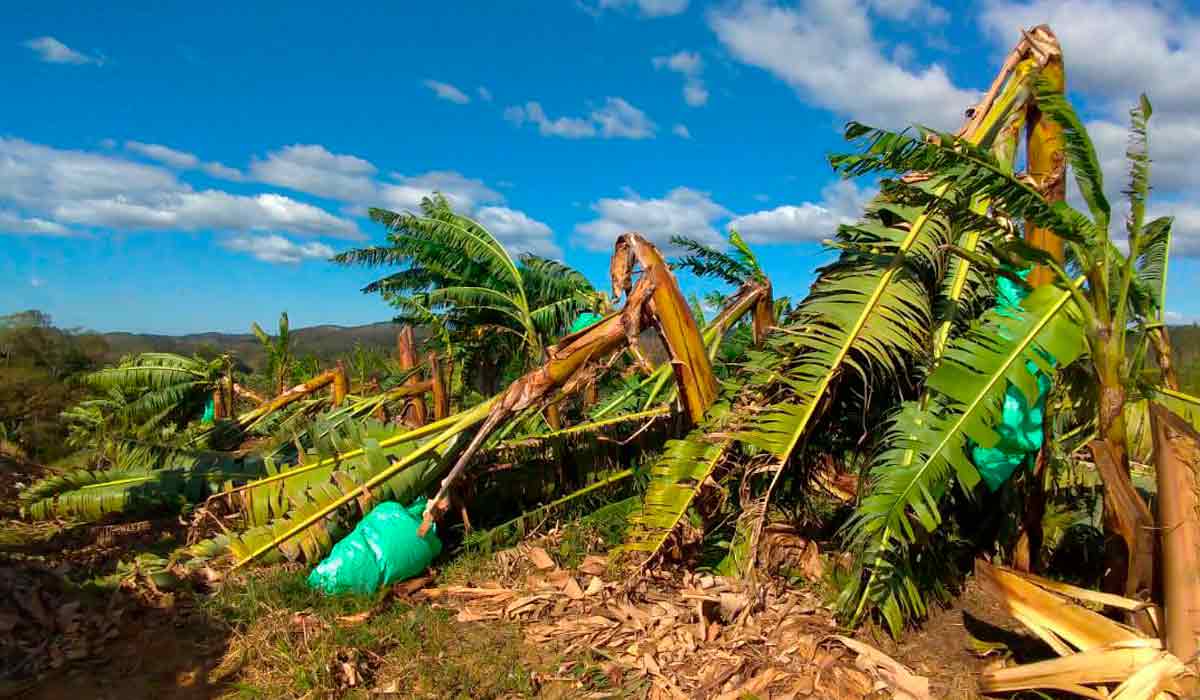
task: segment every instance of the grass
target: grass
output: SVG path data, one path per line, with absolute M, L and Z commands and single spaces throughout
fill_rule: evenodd
M 523 644 L 515 627 L 492 623 L 482 625 L 457 623 L 444 611 L 422 605 L 412 606 L 379 595 L 327 597 L 308 588 L 301 570 L 279 567 L 269 572 L 223 588 L 204 603 L 209 613 L 235 630 L 226 657 L 214 675 L 225 682 L 231 697 L 367 696 L 373 688 L 398 693 L 393 697 L 482 698 L 529 697 L 538 691 L 533 670 L 544 665 L 533 650 Z

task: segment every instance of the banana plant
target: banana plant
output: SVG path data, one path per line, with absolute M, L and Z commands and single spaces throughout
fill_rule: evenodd
M 271 377 L 274 388 L 275 394 L 282 394 L 287 387 L 288 381 L 291 375 L 295 358 L 290 331 L 290 325 L 287 312 L 283 311 L 280 315 L 277 334 L 273 337 L 269 335 L 261 328 L 257 322 L 252 323 L 251 330 L 266 354 L 267 360 L 267 372 Z
M 649 327 L 658 331 L 672 358 L 670 365 L 681 390 L 681 404 L 691 422 L 702 422 L 717 392 L 702 337 L 665 260 L 654 246 L 637 234 L 628 233 L 617 239 L 610 272 L 615 295 L 625 295 L 625 307 L 591 327 L 566 336 L 547 352 L 547 362 L 510 385 L 503 393 L 471 408 L 425 426 L 356 447 L 309 464 L 298 465 L 228 491 L 253 500 L 258 493 L 276 506 L 249 506 L 265 516 L 276 516 L 250 537 L 229 543 L 238 556 L 238 568 L 280 549 L 309 559 L 333 540 L 329 527 L 350 520 L 342 509 L 356 501 L 359 510 L 398 479 L 402 481 L 401 496 L 418 493 L 443 474 L 439 490 L 426 509 L 424 531 L 449 508 L 449 493 L 474 457 L 502 425 L 526 410 L 539 408 L 586 385 L 605 360 L 620 350 L 637 348 L 637 336 Z M 355 468 L 358 478 L 338 466 L 365 458 L 368 466 Z M 643 271 L 635 284 L 632 277 L 635 261 Z M 467 432 L 479 425 L 464 448 Z
M 139 425 L 149 423 L 158 424 L 169 420 L 183 425 L 197 416 L 204 403 L 220 386 L 225 377 L 229 361 L 226 356 L 210 360 L 167 353 L 144 353 L 122 360 L 118 365 L 98 370 L 82 377 L 83 384 L 107 396 L 117 391 L 122 399 L 110 406 L 123 420 Z
M 918 569 L 929 548 L 922 546 L 943 522 L 938 509 L 953 481 L 969 494 L 980 478 L 968 455 L 968 441 L 985 447 L 996 443 L 1000 409 L 1007 385 L 1019 387 L 1031 406 L 1038 393 L 1030 366 L 1050 376 L 1080 361 L 1092 378 L 1096 438 L 1089 445 L 1104 485 L 1106 524 L 1117 554 L 1110 562 L 1117 593 L 1137 593 L 1150 585 L 1153 516 L 1130 482 L 1128 436 L 1125 420 L 1127 402 L 1174 390 L 1147 387 L 1142 366 L 1128 360 L 1133 343 L 1160 326 L 1170 218 L 1145 221 L 1145 201 L 1149 186 L 1145 128 L 1152 109 L 1144 96 L 1131 113 L 1130 212 L 1125 224 L 1130 253 L 1123 255 L 1110 238 L 1110 212 L 1098 159 L 1084 126 L 1062 93 L 1061 74 L 1036 75 L 1033 107 L 1063 141 L 1063 152 L 1087 205 L 1086 214 L 1049 195 L 1063 169 L 1039 179 L 1014 174 L 994 155 L 955 135 L 926 133 L 921 137 L 853 127 L 873 143 L 867 154 L 853 161 L 852 172 L 917 171 L 954 179 L 952 195 L 938 198 L 948 215 L 969 217 L 971 202 L 988 201 L 991 217 L 978 217 L 980 234 L 994 247 L 999 260 L 1022 260 L 1036 264 L 1049 283 L 1034 290 L 1016 314 L 993 310 L 965 332 L 950 336 L 944 355 L 926 380 L 924 396 L 899 409 L 872 468 L 869 488 L 847 530 L 848 540 L 858 553 L 858 578 L 840 600 L 849 619 L 858 620 L 868 609 L 878 609 L 896 634 L 905 620 L 924 615 L 924 597 Z M 1025 239 L 1013 234 L 1011 221 L 1024 221 L 1032 234 Z M 925 193 L 908 191 L 914 200 L 931 199 Z
M 768 340 L 768 355 L 759 360 L 746 392 L 737 404 L 744 406 L 738 439 L 750 449 L 770 456 L 765 463 L 747 474 L 767 483 L 749 503 L 744 503 L 739 535 L 749 549 L 743 568 L 752 568 L 771 495 L 789 464 L 795 463 L 826 408 L 837 398 L 839 386 L 849 381 L 860 386 L 906 386 L 910 374 L 934 360 L 935 328 L 951 328 L 947 321 L 973 293 L 963 293 L 968 282 L 979 282 L 960 269 L 947 276 L 946 248 L 973 245 L 967 235 L 980 216 L 946 216 L 946 202 L 953 200 L 968 173 L 914 167 L 905 179 L 872 200 L 860 222 L 841 227 L 832 245 L 841 250 L 840 258 L 820 271 L 808 297 L 792 311 L 789 322 Z M 1034 44 L 1050 44 L 1054 35 L 1039 27 L 1017 45 L 994 83 L 954 139 L 984 153 L 1012 132 L 1014 112 L 1024 109 L 1031 77 L 1055 55 Z M 902 144 L 879 138 L 868 141 L 864 154 L 835 159 L 832 165 L 846 176 L 855 175 L 874 158 L 898 145 L 909 150 L 921 144 L 920 139 L 906 138 Z M 853 124 L 846 129 L 849 139 L 870 138 L 871 132 Z
M 346 251 L 334 257 L 334 261 L 344 265 L 395 266 L 402 268 L 362 288 L 364 293 L 377 293 L 402 313 L 398 319 L 418 326 L 434 321 L 461 352 L 470 352 L 477 361 L 469 364 L 483 367 L 483 393 L 495 393 L 500 371 L 509 359 L 517 359 L 523 368 L 540 364 L 548 339 L 566 329 L 579 311 L 596 308 L 598 297 L 584 276 L 564 264 L 529 254 L 514 256 L 480 223 L 455 212 L 445 198 L 439 194 L 423 199 L 418 213 L 400 213 L 371 208 L 370 217 L 388 229 L 388 244 Z

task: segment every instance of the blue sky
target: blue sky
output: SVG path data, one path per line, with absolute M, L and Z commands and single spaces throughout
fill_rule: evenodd
M 824 156 L 844 148 L 839 129 L 849 117 L 891 128 L 915 121 L 951 128 L 989 81 L 1020 27 L 1049 21 L 1065 47 L 1069 86 L 1092 128 L 1115 197 L 1122 187 L 1125 112 L 1142 89 L 1157 107 L 1151 133 L 1158 199 L 1154 211 L 1178 215 L 1169 305 L 1174 321 L 1200 318 L 1196 256 L 1200 254 L 1200 176 L 1189 154 L 1200 152 L 1200 10 L 1186 4 L 1081 0 L 985 1 L 965 9 L 929 0 L 813 0 L 795 3 L 738 0 L 709 4 L 685 0 L 516 0 L 500 2 L 338 4 L 174 3 L 150 10 L 144 3 L 33 3 L 7 8 L 0 30 L 0 274 L 6 282 L 0 313 L 39 307 L 62 325 L 147 332 L 242 331 L 287 309 L 294 326 L 363 323 L 391 318 L 389 307 L 357 290 L 381 272 L 340 268 L 324 261 L 331 252 L 382 239 L 382 231 L 362 216 L 366 207 L 411 208 L 433 188 L 485 223 L 511 247 L 563 258 L 602 285 L 612 240 L 621 230 L 638 229 L 660 243 L 676 232 L 716 243 L 731 222 L 758 248 L 779 294 L 803 295 L 815 266 L 827 258 L 818 244 L 870 197 L 870 183 L 838 182 Z

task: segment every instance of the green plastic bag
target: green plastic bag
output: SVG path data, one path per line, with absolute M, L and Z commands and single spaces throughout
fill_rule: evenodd
M 421 574 L 441 551 L 442 545 L 434 527 L 423 538 L 417 535 L 427 500 L 422 497 L 406 508 L 395 502 L 381 502 L 357 524 L 354 530 L 335 545 L 329 555 L 314 568 L 307 579 L 309 586 L 331 595 L 347 593 L 371 594 L 381 587 Z
M 1038 369 L 1036 363 L 1025 361 L 1026 370 L 1037 379 L 1038 396 L 1031 407 L 1023 391 L 1011 383 L 1007 383 L 1000 424 L 994 428 L 1001 438 L 995 446 L 987 448 L 971 443 L 971 457 L 983 480 L 991 491 L 997 491 L 1029 457 L 1040 450 L 1043 442 L 1043 426 L 1046 397 L 1052 386 L 1051 379 Z M 1005 276 L 998 279 L 996 310 L 1001 314 L 1016 319 L 1027 290 Z M 1028 270 L 1016 272 L 1023 280 L 1028 274 Z M 1045 357 L 1053 366 L 1055 358 Z
M 592 312 L 582 312 L 575 320 L 567 333 L 572 334 L 587 328 L 602 320 L 602 317 Z

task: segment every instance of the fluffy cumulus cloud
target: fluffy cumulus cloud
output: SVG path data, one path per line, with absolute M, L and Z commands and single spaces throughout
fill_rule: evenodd
M 880 126 L 898 128 L 915 122 L 948 129 L 960 123 L 965 110 L 976 102 L 980 92 L 956 87 L 942 65 L 914 68 L 898 64 L 875 36 L 871 14 L 867 4 L 845 0 L 803 0 L 795 6 L 783 6 L 762 0 L 742 0 L 709 13 L 708 22 L 725 48 L 739 61 L 763 69 L 789 84 L 804 101 L 830 110 L 843 117 L 855 118 Z
M 644 139 L 653 137 L 657 128 L 654 122 L 650 120 L 644 112 L 620 97 L 608 97 L 603 105 L 591 113 L 592 120 L 598 124 L 601 136 L 608 138 Z
M 601 199 L 590 206 L 599 217 L 576 226 L 579 241 L 584 247 L 594 250 L 607 250 L 619 234 L 629 231 L 639 232 L 658 245 L 671 251 L 670 238 L 679 234 L 719 248 L 726 244 L 722 229 L 735 228 L 752 244 L 786 244 L 820 241 L 832 237 L 838 225 L 854 221 L 875 191 L 861 189 L 851 181 L 836 180 L 822 190 L 821 202 L 802 202 L 739 215 L 712 199 L 709 194 L 685 187 L 675 188 L 661 198 L 646 198 L 628 189 L 622 197 Z
M 54 37 L 48 36 L 43 36 L 23 42 L 24 46 L 36 53 L 41 61 L 49 63 L 82 65 L 87 64 L 102 65 L 106 62 L 102 56 L 86 54 L 71 48 Z
M 268 230 L 356 239 L 362 237 L 356 224 L 312 205 L 269 192 L 253 196 L 236 195 L 213 189 L 197 191 L 166 169 L 102 154 L 58 149 L 17 139 L 0 139 L 0 206 L 5 210 L 0 220 L 0 231 L 11 233 L 62 235 L 86 232 L 93 229 L 186 231 L 209 230 L 248 231 Z
M 423 80 L 423 85 L 428 88 L 440 99 L 452 102 L 458 104 L 468 104 L 472 99 L 465 93 L 454 85 L 447 83 L 430 79 Z
M 601 10 L 608 9 L 636 9 L 642 16 L 651 18 L 676 15 L 686 11 L 690 0 L 598 0 L 596 7 Z
M 595 136 L 596 132 L 595 126 L 588 119 L 565 117 L 554 119 L 548 117 L 540 103 L 536 101 L 530 101 L 522 105 L 516 105 L 506 108 L 504 112 L 504 118 L 519 127 L 527 123 L 535 124 L 542 136 L 552 136 L 566 138 L 587 138 Z
M 562 258 L 562 251 L 553 241 L 552 232 L 548 225 L 532 218 L 523 212 L 500 206 L 488 206 L 480 208 L 474 216 L 483 226 L 499 239 L 507 249 L 517 252 L 526 252 L 554 259 Z
M 805 202 L 798 205 L 786 205 L 737 217 L 730 221 L 729 226 L 736 229 L 749 243 L 788 243 L 808 241 L 819 241 L 830 238 L 840 224 L 853 222 L 860 214 L 864 205 L 873 196 L 874 192 L 861 190 L 853 181 L 837 180 L 823 188 L 821 203 Z
M 692 136 L 687 126 L 681 123 L 677 123 L 672 128 L 672 133 L 681 138 L 686 139 L 691 139 Z
M 259 235 L 240 235 L 231 237 L 222 241 L 221 245 L 229 250 L 246 253 L 263 262 L 279 264 L 297 264 L 310 259 L 324 260 L 334 256 L 334 250 L 324 243 L 313 241 L 298 243 L 277 234 Z
M 412 175 L 393 173 L 382 176 L 371 162 L 353 155 L 339 154 L 316 144 L 293 144 L 252 160 L 247 174 L 170 147 L 139 141 L 125 142 L 126 152 L 155 163 L 141 162 L 113 152 L 114 144 L 99 152 L 59 149 L 18 139 L 0 138 L 0 234 L 51 236 L 85 235 L 103 231 L 210 231 L 227 234 L 221 245 L 266 262 L 293 263 L 330 256 L 330 247 L 318 241 L 296 243 L 283 234 L 361 240 L 365 238 L 354 220 L 281 193 L 235 194 L 216 189 L 197 189 L 182 180 L 176 171 L 200 170 L 215 176 L 267 184 L 340 202 L 346 212 L 363 212 L 367 206 L 381 206 L 400 211 L 417 211 L 423 198 L 440 191 L 457 211 L 479 219 L 513 250 L 555 257 L 561 255 L 549 227 L 524 213 L 504 206 L 504 196 L 482 181 L 453 171 L 434 171 Z
M 716 226 L 717 221 L 731 216 L 731 212 L 711 199 L 708 193 L 678 186 L 661 198 L 644 198 L 628 188 L 622 197 L 601 199 L 590 206 L 599 217 L 575 227 L 582 244 L 591 250 L 607 250 L 621 233 L 635 230 L 659 246 L 669 248 L 670 236 L 681 235 L 712 245 L 721 245 L 725 241 Z
M 265 158 L 253 160 L 249 170 L 250 176 L 257 181 L 289 188 L 297 191 L 337 200 L 358 202 L 370 200 L 377 190 L 374 178 L 377 169 L 370 162 L 352 155 L 334 154 L 321 145 L 295 144 L 270 153 Z
M 467 177 L 455 171 L 435 171 L 412 177 L 393 173 L 394 183 L 386 184 L 381 187 L 379 198 L 388 209 L 414 211 L 419 209 L 420 201 L 434 192 L 442 193 L 456 211 L 469 214 L 473 213 L 479 205 L 486 203 L 494 203 L 503 201 L 503 196 L 480 180 Z
M 504 112 L 504 118 L 518 126 L 529 124 L 536 125 L 541 135 L 565 138 L 589 138 L 598 136 L 604 138 L 641 139 L 654 138 L 658 126 L 644 112 L 620 97 L 607 97 L 602 105 L 594 108 L 587 117 L 566 117 L 550 118 L 539 102 L 532 101 L 508 107 Z
M 709 96 L 708 90 L 703 81 L 702 76 L 704 65 L 703 60 L 699 54 L 695 52 L 681 51 L 671 55 L 653 57 L 652 63 L 656 69 L 665 69 L 681 74 L 684 78 L 683 95 L 686 103 L 691 106 L 696 107 L 706 104 Z
M 981 22 L 997 49 L 1008 49 L 1016 40 L 1013 27 L 1047 23 L 1055 30 L 1066 57 L 1068 86 L 1078 106 L 1086 106 L 1087 127 L 1099 153 L 1110 199 L 1123 211 L 1121 191 L 1126 185 L 1127 167 L 1124 155 L 1128 142 L 1128 112 L 1143 91 L 1155 107 L 1149 130 L 1153 210 L 1176 216 L 1174 242 L 1176 253 L 1200 256 L 1200 199 L 1194 194 L 1200 186 L 1200 170 L 1195 167 L 1192 155 L 1200 150 L 1200 42 L 1200 13 L 1172 3 L 1138 3 L 1116 0 L 990 0 L 981 12 Z

